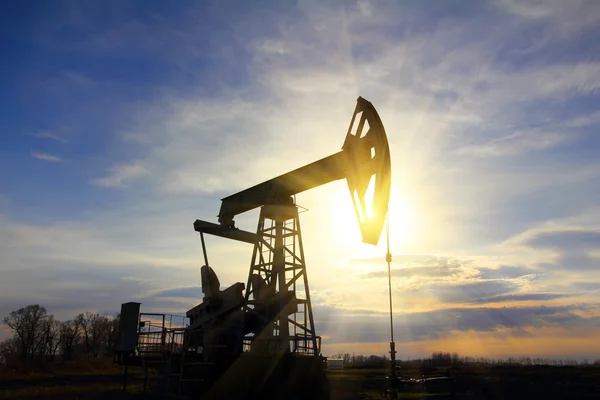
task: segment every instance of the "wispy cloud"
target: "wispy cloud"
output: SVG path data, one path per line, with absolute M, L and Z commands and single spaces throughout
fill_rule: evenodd
M 193 286 L 189 287 L 183 287 L 167 289 L 161 290 L 153 294 L 154 297 L 179 298 L 186 298 L 197 299 L 202 297 L 202 290 L 201 286 Z
M 107 176 L 93 180 L 92 182 L 94 185 L 111 188 L 124 186 L 126 183 L 149 174 L 149 170 L 140 164 L 134 163 L 132 164 L 124 164 L 115 166 L 110 168 Z
M 46 153 L 38 152 L 32 152 L 31 155 L 34 158 L 45 161 L 52 162 L 61 162 L 64 160 L 63 159 L 57 156 Z
M 595 2 L 591 2 L 584 0 L 574 0 L 567 3 L 560 0 L 550 0 L 542 2 L 535 0 L 495 0 L 492 3 L 504 10 L 526 20 L 534 21 L 549 20 L 553 22 L 547 27 L 562 36 L 573 35 L 591 27 L 597 26 L 598 21 L 600 21 L 600 5 Z
M 529 267 L 523 266 L 510 266 L 502 265 L 497 268 L 479 268 L 479 277 L 483 279 L 494 279 L 517 278 L 525 275 L 529 275 L 540 272 Z
M 44 139 L 48 139 L 63 143 L 67 143 L 69 141 L 63 137 L 52 132 L 46 131 L 39 131 L 32 133 L 31 133 L 27 135 L 31 136 Z
M 578 128 L 585 127 L 598 124 L 600 123 L 600 110 L 587 115 L 582 115 L 575 118 L 567 122 L 567 127 Z
M 494 139 L 485 144 L 468 146 L 458 150 L 458 154 L 463 155 L 470 155 L 479 157 L 502 156 L 512 156 L 533 151 L 537 151 L 546 150 L 560 145 L 569 140 L 573 140 L 575 135 L 568 136 L 564 133 L 537 131 L 530 131 L 528 132 L 516 132 L 506 136 Z
M 520 302 L 537 301 L 535 302 L 543 301 L 547 301 L 572 297 L 575 297 L 581 294 L 575 293 L 546 293 L 529 292 L 525 293 L 514 293 L 485 297 L 479 297 L 469 301 L 469 303 L 483 305 L 481 304 L 500 303 L 509 303 Z

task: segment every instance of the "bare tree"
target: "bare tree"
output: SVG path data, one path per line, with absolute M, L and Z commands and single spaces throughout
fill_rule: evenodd
M 42 320 L 40 324 L 40 333 L 36 344 L 35 353 L 40 355 L 42 360 L 48 357 L 52 357 L 53 358 L 60 344 L 60 322 L 51 315 Z
M 106 341 L 105 356 L 110 356 L 114 353 L 114 348 L 116 344 L 118 336 L 118 332 L 120 317 L 118 313 L 116 317 L 108 321 L 108 328 L 106 333 L 107 335 Z
M 109 356 L 113 354 L 114 348 L 117 338 L 118 325 L 120 317 L 114 318 L 102 316 L 97 320 L 97 331 L 96 335 L 97 337 L 96 342 L 97 346 L 96 350 L 97 356 Z
M 352 357 L 351 356 L 349 353 L 346 353 L 342 355 L 344 365 L 349 365 L 351 362 Z
M 76 318 L 75 320 L 71 320 L 60 323 L 59 334 L 59 342 L 63 356 L 65 359 L 69 360 L 73 358 L 73 349 L 80 343 L 81 339 L 81 330 L 82 332 L 81 322 Z
M 25 360 L 29 355 L 33 361 L 35 354 L 36 348 L 42 335 L 44 321 L 48 318 L 46 309 L 36 304 L 34 304 L 12 312 L 2 320 L 3 322 L 15 332 L 15 338 L 17 339 L 20 355 Z
M 112 322 L 108 317 L 90 312 L 86 312 L 78 315 L 76 319 L 81 324 L 83 335 L 83 339 L 85 346 L 86 356 L 89 357 L 91 353 L 94 359 L 107 352 L 107 347 L 111 346 L 111 342 L 114 343 L 114 337 Z
M 0 342 L 0 363 L 5 365 L 9 363 L 11 359 L 19 353 L 19 340 L 15 337 Z
M 4 323 L 14 331 L 14 338 L 1 343 L 0 352 L 0 359 L 6 360 L 8 356 L 19 356 L 23 359 L 37 359 L 42 360 L 53 359 L 59 349 L 64 359 L 71 360 L 79 347 L 89 357 L 111 356 L 117 337 L 119 317 L 115 318 L 105 316 L 90 312 L 81 313 L 73 320 L 62 322 L 58 321 L 52 315 L 48 315 L 46 309 L 38 305 L 30 305 L 11 313 L 3 319 Z

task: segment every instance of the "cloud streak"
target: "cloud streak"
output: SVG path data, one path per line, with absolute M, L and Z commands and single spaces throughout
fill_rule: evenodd
M 161 290 L 153 294 L 154 297 L 177 298 L 189 298 L 196 299 L 200 298 L 202 294 L 202 290 L 201 286 L 193 286 L 191 287 L 184 287 L 167 289 Z
M 39 131 L 34 133 L 30 133 L 29 135 L 37 138 L 45 139 L 49 139 L 58 142 L 63 143 L 67 143 L 68 141 L 63 137 L 56 134 L 52 132 L 46 131 Z
M 40 152 L 33 152 L 32 151 L 31 156 L 36 159 L 51 162 L 58 163 L 63 161 L 64 160 L 60 157 L 46 153 Z
M 112 188 L 123 187 L 128 183 L 145 176 L 149 175 L 149 170 L 140 164 L 135 163 L 133 164 L 124 164 L 111 167 L 108 172 L 107 176 L 93 180 L 92 184 L 103 187 Z

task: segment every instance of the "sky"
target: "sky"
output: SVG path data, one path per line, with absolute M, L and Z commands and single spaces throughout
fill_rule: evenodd
M 200 241 L 191 224 L 198 218 L 214 222 L 223 197 L 341 150 L 358 95 L 370 100 L 378 110 L 389 138 L 392 164 L 390 215 L 395 339 L 400 358 L 424 356 L 434 351 L 455 351 L 463 355 L 494 357 L 522 356 L 600 359 L 600 186 L 600 41 L 600 3 L 586 0 L 400 1 L 258 1 L 254 2 L 62 1 L 3 2 L 0 14 L 0 40 L 3 50 L 0 76 L 0 315 L 36 302 L 63 321 L 85 310 L 115 315 L 123 302 L 140 301 L 143 311 L 181 314 L 201 301 L 200 268 L 203 263 Z M 300 215 L 317 333 L 323 337 L 323 353 L 383 354 L 388 351 L 389 329 L 385 244 L 363 245 L 345 181 L 340 180 L 296 196 L 298 204 L 310 210 Z M 223 286 L 247 281 L 252 246 L 209 236 L 207 243 L 209 260 Z M 255 230 L 258 214 L 254 211 L 236 217 L 239 228 Z M 0 339 L 8 336 L 8 328 L 0 326 Z

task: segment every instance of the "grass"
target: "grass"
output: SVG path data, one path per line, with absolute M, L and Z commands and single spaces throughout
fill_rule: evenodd
M 398 399 L 428 399 L 435 398 L 439 396 L 444 397 L 448 396 L 444 394 L 431 393 L 419 392 L 412 392 L 410 393 L 398 393 Z M 370 391 L 365 394 L 364 400 L 382 400 L 381 391 Z
M 112 362 L 112 360 L 102 359 L 104 360 L 92 360 L 62 361 L 50 362 L 40 366 L 33 366 L 26 364 L 17 364 L 10 368 L 0 369 L 0 381 L 17 380 L 30 380 L 34 381 L 46 378 L 51 378 L 69 375 L 110 375 L 122 373 L 122 368 Z M 142 369 L 130 367 L 129 371 L 133 374 L 139 373 Z
M 457 378 L 454 385 L 457 400 L 467 399 L 494 398 L 529 399 L 533 398 L 558 399 L 600 399 L 600 386 L 598 382 L 600 375 L 600 368 L 532 367 L 514 367 L 480 368 L 466 366 L 456 370 Z M 137 399 L 142 397 L 142 372 L 140 368 L 130 368 L 127 393 L 121 390 L 121 369 L 117 366 L 94 361 L 86 362 L 57 363 L 55 371 L 28 370 L 12 371 L 13 380 L 7 380 L 0 376 L 0 399 L 15 399 L 20 400 L 57 398 L 64 399 L 86 399 L 101 400 Z M 331 388 L 332 400 L 366 400 L 381 399 L 381 393 L 385 390 L 387 370 L 383 369 L 345 369 L 327 371 Z M 437 383 L 428 383 L 425 387 L 418 384 L 405 386 L 399 394 L 399 399 L 429 399 L 438 400 L 450 398 L 447 380 Z M 403 376 L 419 376 L 421 372 L 417 370 L 403 370 Z M 152 397 L 163 399 L 168 397 L 156 395 Z
M 91 398 L 123 398 L 123 394 L 121 384 L 95 384 L 82 385 L 60 386 L 34 386 L 5 390 L 0 390 L 0 399 L 49 399 L 53 398 L 68 399 Z M 142 394 L 142 384 L 130 384 L 127 389 L 127 396 Z
M 343 380 L 348 379 L 352 380 L 361 379 L 361 380 L 367 377 L 372 377 L 376 379 L 384 379 L 388 372 L 387 370 L 383 369 L 366 369 L 350 368 L 352 369 L 334 370 L 328 370 L 327 374 L 330 379 L 341 379 Z
M 141 368 L 130 367 L 128 371 L 128 382 L 127 393 L 122 392 L 122 377 L 123 369 L 109 360 L 104 360 L 86 360 L 50 362 L 43 365 L 34 366 L 25 364 L 15 364 L 10 368 L 0 369 L 0 399 L 44 399 L 57 398 L 66 399 L 109 398 L 113 400 L 121 398 L 128 398 L 142 391 L 142 372 Z
M 386 377 L 388 374 L 388 369 L 360 369 L 349 368 L 342 370 L 332 370 L 326 371 L 332 388 L 332 400 L 341 400 L 352 399 L 369 400 L 382 399 L 381 393 L 385 390 L 387 384 Z M 426 399 L 447 398 L 449 393 L 441 393 L 423 392 L 419 387 L 415 387 L 408 391 L 400 392 L 398 398 L 401 399 Z

